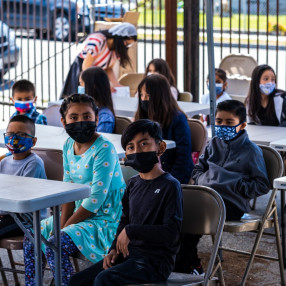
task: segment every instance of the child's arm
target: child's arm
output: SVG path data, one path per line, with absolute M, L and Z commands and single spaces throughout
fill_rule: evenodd
M 90 217 L 93 213 L 87 210 L 81 206 L 80 206 L 78 210 L 70 216 L 64 225 L 64 227 L 66 227 L 72 224 L 75 224 L 81 222 Z M 68 211 L 74 210 L 74 202 L 73 204 L 73 208 L 72 210 L 72 206 L 66 206 L 67 210 L 67 214 L 68 216 Z M 62 224 L 62 219 L 61 222 Z M 64 222 L 64 219 L 63 220 Z
M 110 252 L 112 249 L 116 249 L 117 241 L 117 239 L 120 234 L 125 227 L 130 223 L 129 218 L 129 186 L 127 186 L 124 195 L 122 199 L 122 213 L 120 221 L 115 238 L 112 243 L 111 247 L 110 248 Z
M 249 171 L 249 179 L 240 179 L 237 183 L 235 187 L 236 191 L 246 198 L 250 199 L 266 194 L 270 188 L 266 168 L 265 164 L 261 150 L 256 150 L 251 149 L 247 157 L 249 165 L 248 169 Z
M 70 217 L 72 216 L 75 206 L 75 203 L 73 202 L 69 203 L 67 203 L 62 205 L 61 212 L 61 229 L 65 227 L 65 225 Z

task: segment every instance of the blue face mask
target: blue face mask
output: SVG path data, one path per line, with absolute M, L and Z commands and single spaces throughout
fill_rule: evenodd
M 243 123 L 243 122 L 234 126 L 222 125 L 215 125 L 215 134 L 218 138 L 222 140 L 227 141 L 231 140 L 238 136 L 243 130 L 241 130 L 238 132 L 236 132 L 236 127 L 237 127 Z
M 85 94 L 85 87 L 83 86 L 78 86 L 78 94 Z
M 276 84 L 271 82 L 264 84 L 259 84 L 260 89 L 261 93 L 266 94 L 264 95 L 268 95 L 272 93 L 276 86 Z
M 216 83 L 216 95 L 218 95 L 222 93 L 223 91 L 223 84 L 221 83 Z M 209 91 L 209 84 L 207 84 L 207 87 Z
M 5 145 L 9 151 L 13 154 L 16 154 L 25 152 L 29 150 L 33 145 L 33 138 L 34 138 L 31 134 L 30 136 L 32 137 L 23 137 L 16 134 L 11 135 L 13 136 L 5 136 L 4 134 Z

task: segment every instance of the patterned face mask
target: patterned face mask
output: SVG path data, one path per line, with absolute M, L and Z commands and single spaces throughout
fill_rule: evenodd
M 260 89 L 261 93 L 266 94 L 264 95 L 268 95 L 272 93 L 276 86 L 276 84 L 271 82 L 264 84 L 259 84 Z
M 32 101 L 15 101 L 14 106 L 15 104 L 15 109 L 19 112 L 26 113 L 28 112 L 33 108 L 34 100 L 30 100 Z
M 243 122 L 234 126 L 222 125 L 215 125 L 215 134 L 218 138 L 222 140 L 227 141 L 231 140 L 238 136 L 238 134 L 240 134 L 242 130 L 241 130 L 238 132 L 236 132 L 236 127 L 237 127 L 243 123 Z
M 30 137 L 23 137 L 16 134 L 11 135 L 7 135 L 7 133 L 4 134 L 5 145 L 9 151 L 13 154 L 16 154 L 25 152 L 29 150 L 33 145 L 33 140 L 34 136 L 26 134 Z

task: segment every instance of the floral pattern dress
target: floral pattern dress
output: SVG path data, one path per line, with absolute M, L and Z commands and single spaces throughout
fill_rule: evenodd
M 76 246 L 87 259 L 94 263 L 100 261 L 106 255 L 111 244 L 115 236 L 118 224 L 121 216 L 122 208 L 121 200 L 123 196 L 125 188 L 125 184 L 121 170 L 117 154 L 113 144 L 100 135 L 95 141 L 91 147 L 82 155 L 74 155 L 74 140 L 70 138 L 66 141 L 63 149 L 64 177 L 64 181 L 82 184 L 88 184 L 91 188 L 91 193 L 90 197 L 85 199 L 76 201 L 74 212 L 81 206 L 94 214 L 87 219 L 76 224 L 71 225 L 61 230 L 70 236 Z M 41 230 L 44 237 L 48 239 L 52 234 L 53 216 L 41 222 Z M 44 244 L 42 249 L 45 250 Z

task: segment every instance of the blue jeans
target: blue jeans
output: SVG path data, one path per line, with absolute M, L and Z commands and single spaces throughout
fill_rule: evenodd
M 102 260 L 88 268 L 72 276 L 70 280 L 69 286 L 119 286 L 127 284 L 136 284 L 145 283 L 158 282 L 166 280 L 163 276 L 158 273 L 158 267 L 153 266 L 148 258 L 140 257 L 128 257 L 127 259 L 123 259 L 123 262 L 117 264 L 106 270 L 103 269 L 103 260 Z

